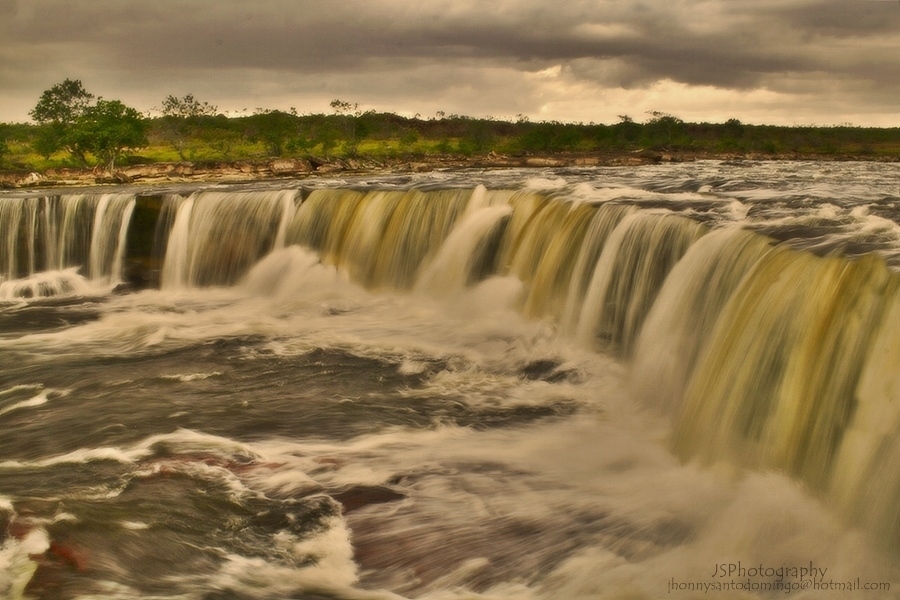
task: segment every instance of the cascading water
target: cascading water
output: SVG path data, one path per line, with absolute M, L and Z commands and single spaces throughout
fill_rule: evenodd
M 492 190 L 400 191 L 320 189 L 299 205 L 285 239 L 319 252 L 321 260 L 369 288 L 403 290 L 411 287 L 440 296 L 454 295 L 487 276 L 514 276 L 526 285 L 521 308 L 532 317 L 571 321 L 560 326 L 587 346 L 633 357 L 635 394 L 673 415 L 676 421 L 675 450 L 686 459 L 720 460 L 727 456 L 737 464 L 784 470 L 823 490 L 829 490 L 844 431 L 851 427 L 857 410 L 856 387 L 874 339 L 884 319 L 885 304 L 897 296 L 898 280 L 878 259 L 852 260 L 818 257 L 784 247 L 774 248 L 768 238 L 732 228 L 709 234 L 707 228 L 685 217 L 624 206 L 581 203 L 532 191 L 513 193 Z M 169 240 L 166 269 L 193 274 L 183 281 L 233 281 L 271 248 L 273 227 L 292 211 L 285 206 L 275 213 L 261 213 L 248 197 L 218 194 L 211 198 L 191 198 L 181 210 L 189 217 L 194 204 L 206 200 L 208 213 L 195 219 L 207 229 L 189 228 L 177 216 Z M 256 244 L 250 254 L 223 252 L 221 240 L 240 238 Z M 240 235 L 231 232 L 224 223 L 240 224 Z M 194 239 L 193 254 L 180 245 Z M 279 198 L 269 192 L 253 201 Z M 482 205 L 467 213 L 469 203 Z M 900 523 L 890 534 L 900 536 Z
M 295 190 L 272 192 L 252 192 L 237 194 L 218 192 L 199 192 L 177 206 L 172 230 L 168 233 L 164 267 L 161 280 L 163 289 L 185 287 L 233 284 L 256 262 L 273 249 L 283 247 L 287 224 L 293 215 Z
M 85 292 L 88 281 L 100 286 L 111 286 L 121 281 L 126 238 L 135 203 L 134 194 L 107 194 L 93 195 L 76 194 L 70 195 L 23 198 L 0 198 L 0 245 L 3 249 L 0 274 L 0 298 L 27 296 L 48 296 L 62 293 Z
M 787 541 L 760 549 L 749 530 L 734 529 L 734 514 L 756 514 L 751 499 L 773 484 L 806 507 L 821 502 L 849 527 L 861 525 L 890 564 L 900 552 L 900 327 L 900 276 L 878 256 L 837 257 L 852 235 L 842 230 L 831 247 L 824 239 L 780 242 L 751 230 L 776 231 L 785 215 L 754 224 L 752 215 L 781 209 L 762 202 L 751 211 L 727 191 L 713 202 L 707 193 L 669 192 L 648 173 L 648 192 L 634 188 L 636 175 L 622 175 L 629 185 L 598 187 L 525 181 L 512 185 L 340 185 L 163 194 L 155 234 L 161 289 L 125 297 L 97 323 L 88 322 L 57 341 L 75 355 L 147 357 L 146 367 L 164 386 L 179 386 L 199 407 L 215 397 L 227 400 L 206 411 L 145 381 L 135 392 L 116 383 L 118 393 L 171 401 L 145 420 L 121 408 L 122 429 L 103 428 L 97 451 L 129 485 L 152 486 L 199 507 L 201 492 L 169 486 L 155 477 L 172 472 L 230 490 L 219 502 L 215 542 L 184 534 L 195 547 L 218 543 L 223 550 L 190 555 L 194 570 L 208 571 L 224 594 L 273 584 L 247 574 L 259 570 L 282 582 L 289 565 L 318 565 L 275 593 L 353 597 L 354 563 L 362 564 L 364 584 L 427 597 L 461 585 L 489 598 L 599 597 L 626 593 L 615 573 L 666 566 L 674 582 L 683 549 L 697 554 L 692 573 L 745 555 L 785 563 L 799 558 Z M 121 280 L 132 218 L 141 194 L 0 198 L 0 298 L 28 293 L 1 287 L 49 271 L 77 268 L 93 282 Z M 0 380 L 0 416 L 61 407 L 84 394 L 75 383 Z M 657 427 L 631 414 L 642 406 L 670 421 L 666 433 L 643 441 L 665 438 L 672 455 L 640 447 L 623 432 L 590 421 L 597 413 L 630 431 Z M 49 468 L 79 456 L 19 458 L 13 453 L 5 468 Z M 561 472 L 580 493 L 577 499 L 549 492 Z M 711 474 L 723 472 L 743 482 L 734 499 Z M 704 497 L 702 512 L 724 515 L 705 522 L 693 507 L 693 493 Z M 149 596 L 159 596 L 150 576 L 131 583 Z M 0 496 L 0 522 L 20 509 Z M 34 338 L 23 338 L 0 352 L 26 352 Z M 851 205 L 841 226 L 870 214 Z M 211 585 L 182 574 L 183 591 Z M 173 434 L 150 428 L 160 420 L 177 426 Z M 716 541 L 728 551 L 716 557 L 703 548 Z M 22 549 L 0 541 L 0 559 Z M 833 535 L 841 548 L 853 547 L 839 528 Z M 629 410 L 609 408 L 618 397 L 628 398 Z M 726 529 L 744 541 L 721 542 Z M 273 525 L 276 535 L 247 533 Z M 480 555 L 471 539 L 490 545 Z M 187 360 L 197 372 L 176 370 Z M 200 428 L 211 437 L 189 437 Z

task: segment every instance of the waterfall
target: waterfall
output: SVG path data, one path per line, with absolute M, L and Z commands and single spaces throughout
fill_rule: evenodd
M 91 238 L 89 260 L 89 277 L 93 280 L 105 278 L 115 282 L 120 280 L 125 246 L 125 238 L 134 208 L 135 202 L 133 195 L 123 194 L 107 194 L 100 196 L 95 209 L 93 231 Z
M 547 320 L 563 335 L 588 348 L 618 356 L 628 367 L 634 398 L 672 418 L 672 450 L 683 460 L 712 464 L 724 461 L 739 468 L 781 471 L 801 480 L 853 520 L 875 530 L 896 548 L 900 530 L 900 278 L 874 255 L 852 260 L 797 250 L 741 228 L 711 228 L 687 217 L 618 201 L 586 202 L 566 195 L 566 190 L 496 190 L 478 186 L 469 188 L 421 189 L 331 187 L 311 190 L 207 191 L 165 197 L 155 233 L 162 262 L 162 289 L 242 284 L 248 289 L 281 290 L 275 279 L 290 279 L 293 270 L 312 271 L 316 260 L 344 278 L 375 291 L 422 293 L 447 299 L 490 277 L 516 278 L 522 284 L 521 311 L 526 318 Z M 120 277 L 135 198 L 127 194 L 0 198 L 0 284 L 48 271 L 81 268 L 86 278 L 114 282 Z M 55 293 L 46 282 L 20 294 Z
M 639 212 L 624 218 L 610 236 L 600 256 L 582 306 L 577 329 L 579 339 L 586 344 L 629 354 L 642 323 L 667 275 L 693 242 L 707 232 L 703 226 L 684 218 L 670 215 Z
M 473 193 L 469 190 L 442 190 L 427 192 L 418 190 L 396 191 L 315 190 L 300 207 L 288 229 L 287 240 L 320 252 L 323 262 L 335 266 L 354 280 L 372 288 L 409 289 L 414 285 L 421 266 L 435 254 L 467 207 Z
M 676 449 L 683 455 L 719 460 L 726 456 L 739 463 L 787 471 L 821 489 L 827 488 L 843 435 L 858 408 L 856 388 L 866 357 L 884 317 L 886 302 L 897 295 L 898 280 L 877 258 L 855 261 L 833 258 L 822 258 L 778 247 L 758 260 L 728 300 L 716 322 L 687 385 L 678 418 Z
M 231 285 L 237 282 L 255 263 L 272 250 L 283 245 L 287 226 L 294 213 L 296 190 L 282 190 L 271 192 L 198 192 L 185 201 L 178 203 L 172 228 L 168 236 L 161 281 L 163 289 L 198 286 Z
M 470 213 L 449 236 L 434 259 L 421 274 L 416 284 L 417 291 L 440 298 L 456 293 L 482 278 L 486 270 L 485 264 L 493 262 L 492 251 L 512 211 L 509 205 L 481 207 Z
M 713 231 L 694 243 L 672 270 L 643 326 L 634 355 L 632 367 L 634 393 L 643 402 L 671 415 L 677 414 L 681 407 L 687 379 L 693 372 L 704 342 L 708 340 L 723 308 L 753 264 L 773 247 L 767 238 L 734 228 Z
M 127 234 L 135 204 L 134 194 L 69 195 L 22 198 L 0 198 L 0 282 L 24 279 L 32 283 L 39 280 L 45 282 L 37 287 L 23 283 L 6 287 L 24 295 L 51 295 L 69 290 L 74 285 L 54 285 L 49 283 L 51 278 L 40 273 L 65 272 L 61 277 L 71 280 L 80 270 L 80 276 L 97 284 L 113 285 L 121 280 Z
M 161 288 L 166 289 L 176 288 L 189 283 L 187 266 L 188 266 L 191 215 L 193 208 L 194 201 L 193 197 L 186 199 L 175 196 L 167 199 L 163 213 L 171 219 L 171 226 L 163 237 L 166 241 L 166 249 L 163 255 L 165 260 L 161 277 Z

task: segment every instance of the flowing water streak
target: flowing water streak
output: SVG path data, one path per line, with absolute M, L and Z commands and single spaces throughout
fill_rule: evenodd
M 5 255 L 5 260 L 0 261 L 0 281 L 17 278 L 18 274 L 17 262 L 19 239 L 19 226 L 23 213 L 21 206 L 22 201 L 16 198 L 0 198 L 0 247 Z
M 756 467 L 783 469 L 821 489 L 826 489 L 843 435 L 856 410 L 855 388 L 872 340 L 882 322 L 886 302 L 897 294 L 898 280 L 876 259 L 849 262 L 838 258 L 825 259 L 779 247 L 759 260 L 726 304 L 691 376 L 677 424 L 676 449 L 684 456 L 701 456 L 713 461 L 729 455 L 735 462 Z
M 695 368 L 698 357 L 719 319 L 722 310 L 746 274 L 761 257 L 772 249 L 772 240 L 737 228 L 714 230 L 696 242 L 672 270 L 642 328 L 631 368 L 634 394 L 645 405 L 652 406 L 670 415 L 677 415 L 682 407 L 684 390 Z
M 94 216 L 93 232 L 90 247 L 90 259 L 89 278 L 93 280 L 106 279 L 114 283 L 121 279 L 122 260 L 124 253 L 129 224 L 134 210 L 135 200 L 133 194 L 104 194 L 99 198 Z
M 609 236 L 616 228 L 622 219 L 636 211 L 636 207 L 606 203 L 598 208 L 585 234 L 576 260 L 573 266 L 571 279 L 568 288 L 560 326 L 561 332 L 568 337 L 575 337 L 584 299 L 589 287 L 598 261 Z
M 558 322 L 560 332 L 622 359 L 630 368 L 636 397 L 672 416 L 674 449 L 682 460 L 788 473 L 879 535 L 896 551 L 900 537 L 900 382 L 896 368 L 900 347 L 900 278 L 874 256 L 859 260 L 814 256 L 739 229 L 712 229 L 678 215 L 616 203 L 582 204 L 565 189 L 490 190 L 478 186 L 460 189 L 316 189 L 300 202 L 298 190 L 243 192 L 197 192 L 189 198 L 170 196 L 159 219 L 167 240 L 162 282 L 163 289 L 235 284 L 285 300 L 338 273 L 373 290 L 410 290 L 449 298 L 492 275 L 522 282 L 525 315 Z M 0 199 L 0 243 L 10 254 L 2 267 L 17 274 L 23 261 L 38 268 L 44 237 L 54 239 L 60 267 L 85 247 L 69 226 L 89 230 L 91 274 L 121 263 L 126 221 L 132 216 L 127 199 L 78 196 L 13 205 Z M 47 404 L 38 396 L 10 407 L 10 415 Z M 31 232 L 31 242 L 23 241 L 22 229 Z
M 574 271 L 589 228 L 594 219 L 597 207 L 590 204 L 570 203 L 562 222 L 549 228 L 549 236 L 544 247 L 535 257 L 539 258 L 538 264 L 534 266 L 534 276 L 522 311 L 531 318 L 547 317 L 556 321 L 562 316 Z
M 0 281 L 35 277 L 42 273 L 80 268 L 84 277 L 98 283 L 114 283 L 120 280 L 127 236 L 135 202 L 134 194 L 107 194 L 99 195 L 74 194 L 58 196 L 40 196 L 25 198 L 0 198 L 0 247 L 4 251 L 0 263 Z
M 96 206 L 96 196 L 84 194 L 65 195 L 59 199 L 61 215 L 61 220 L 59 230 L 58 257 L 56 261 L 56 268 L 62 268 L 70 266 L 79 266 L 86 267 L 90 260 L 89 253 L 95 222 L 94 214 Z
M 576 335 L 582 343 L 629 356 L 644 319 L 668 273 L 694 242 L 708 231 L 705 227 L 682 217 L 646 212 L 638 212 L 623 219 L 610 236 L 598 260 L 591 283 L 584 300 Z
M 363 193 L 353 190 L 315 190 L 300 206 L 288 230 L 287 240 L 320 252 L 324 263 L 334 265 L 352 279 L 370 288 L 409 289 L 414 285 L 420 269 L 438 250 L 470 203 L 473 191 L 466 189 L 440 190 L 429 192 L 414 189 L 406 191 L 374 191 Z
M 198 192 L 178 207 L 172 230 L 168 237 L 167 251 L 162 274 L 162 289 L 200 286 L 233 285 L 258 261 L 269 252 L 284 244 L 288 224 L 293 216 L 297 191 L 289 190 L 235 193 L 225 192 Z
M 435 254 L 467 207 L 472 191 L 467 189 L 452 189 L 430 192 L 412 190 L 403 195 L 385 229 L 383 241 L 378 250 L 374 275 L 374 285 L 379 288 L 408 290 L 413 286 L 421 265 Z
M 171 227 L 166 230 L 164 236 L 157 235 L 157 238 L 163 237 L 167 240 L 161 277 L 161 288 L 165 290 L 184 286 L 189 283 L 188 274 L 188 257 L 191 216 L 195 199 L 193 195 L 187 199 L 175 196 L 168 198 L 159 219 L 162 223 L 171 219 Z M 174 214 L 174 219 L 170 216 Z
M 440 298 L 459 293 L 473 283 L 483 278 L 483 274 L 488 270 L 487 264 L 492 264 L 494 258 L 492 250 L 496 251 L 496 246 L 513 211 L 507 203 L 498 205 L 483 207 L 470 212 L 450 234 L 435 257 L 422 272 L 416 283 L 415 290 L 419 293 L 427 294 Z
M 900 529 L 900 504 L 897 491 L 900 487 L 900 371 L 897 367 L 900 362 L 900 293 L 891 298 L 878 336 L 872 344 L 856 389 L 858 403 L 853 420 L 844 433 L 839 453 L 836 458 L 831 493 L 851 516 L 872 530 L 881 532 L 889 543 L 896 543 L 896 537 Z

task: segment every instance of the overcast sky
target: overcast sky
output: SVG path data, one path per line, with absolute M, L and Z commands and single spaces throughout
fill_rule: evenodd
M 333 98 L 360 104 L 361 108 L 431 118 L 439 111 L 481 117 L 614 123 L 621 114 L 642 122 L 650 111 L 662 111 L 689 121 L 721 122 L 733 116 L 748 123 L 900 126 L 900 0 L 333 0 L 0 0 L 0 122 L 25 121 L 42 91 L 67 78 L 80 79 L 89 92 L 147 111 L 159 106 L 164 96 L 191 94 L 229 114 L 266 108 L 325 114 Z

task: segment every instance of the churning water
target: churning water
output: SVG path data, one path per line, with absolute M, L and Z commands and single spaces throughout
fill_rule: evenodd
M 444 173 L 408 178 L 290 182 L 0 195 L 0 599 L 427 599 L 896 598 L 900 582 L 900 180 L 893 164 L 699 163 L 636 168 Z M 117 284 L 138 274 L 153 281 L 148 289 L 123 293 Z

